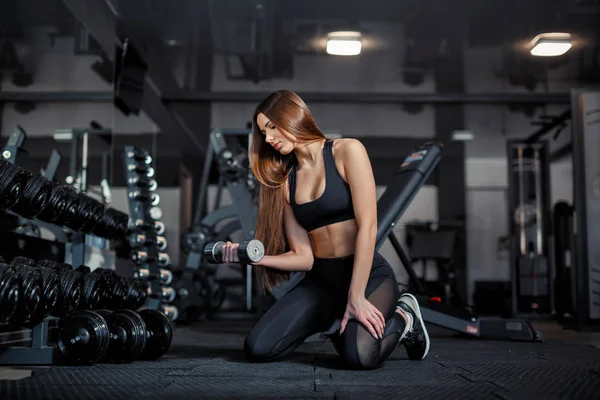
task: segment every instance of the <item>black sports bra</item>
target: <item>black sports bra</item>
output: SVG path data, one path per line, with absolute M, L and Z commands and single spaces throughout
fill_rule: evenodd
M 332 151 L 333 140 L 326 140 L 323 151 L 325 174 L 325 189 L 322 195 L 315 200 L 306 203 L 298 204 L 295 199 L 296 189 L 296 181 L 297 165 L 293 166 L 290 172 L 289 177 L 290 204 L 297 220 L 302 227 L 308 232 L 327 225 L 355 218 L 350 187 L 338 173 Z

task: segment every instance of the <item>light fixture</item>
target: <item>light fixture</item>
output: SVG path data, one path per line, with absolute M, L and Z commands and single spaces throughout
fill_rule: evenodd
M 361 37 L 361 33 L 356 31 L 338 31 L 329 33 L 327 39 L 326 52 L 331 55 L 348 56 L 354 56 L 360 54 L 362 46 Z
M 53 137 L 55 141 L 71 141 L 73 138 L 73 134 L 72 130 L 68 129 L 56 129 L 53 134 Z
M 472 131 L 462 130 L 454 130 L 452 134 L 452 140 L 455 141 L 470 141 L 474 140 L 474 134 Z
M 571 34 L 567 33 L 543 33 L 536 36 L 531 42 L 531 48 L 530 53 L 534 56 L 546 56 L 544 57 L 560 56 L 564 54 L 572 47 L 571 38 Z

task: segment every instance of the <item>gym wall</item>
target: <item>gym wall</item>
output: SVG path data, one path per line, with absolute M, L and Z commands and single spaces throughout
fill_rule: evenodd
M 506 106 L 465 104 L 465 129 L 474 132 L 475 140 L 466 143 L 466 157 L 465 161 L 466 185 L 468 294 L 471 298 L 474 280 L 509 280 L 509 264 L 503 253 L 497 249 L 498 238 L 508 234 L 506 189 L 508 185 L 507 176 L 506 141 L 510 138 L 526 138 L 537 129 L 529 124 L 531 119 L 543 114 L 558 114 L 567 109 L 567 105 L 553 105 L 535 110 L 535 115 L 528 117 L 522 111 L 512 112 Z M 435 92 L 435 84 L 431 75 L 427 75 L 421 85 L 411 86 L 402 81 L 404 32 L 401 28 L 379 25 L 367 27 L 374 39 L 365 46 L 364 56 L 347 58 L 310 55 L 295 55 L 293 65 L 294 79 L 277 79 L 256 83 L 226 80 L 223 56 L 216 56 L 214 60 L 212 91 L 269 91 L 284 88 L 297 91 L 316 92 L 380 92 L 427 93 Z M 392 143 L 395 138 L 415 138 L 425 141 L 435 137 L 435 107 L 426 104 L 418 113 L 409 113 L 401 105 L 369 104 L 308 104 L 322 130 L 338 130 L 346 137 L 372 137 Z M 465 89 L 467 93 L 513 93 L 528 92 L 522 87 L 512 87 L 495 76 L 494 72 L 502 67 L 498 48 L 465 48 Z M 425 186 L 419 193 L 395 229 L 400 239 L 404 239 L 404 224 L 416 220 L 437 220 L 437 187 Z M 214 126 L 227 127 L 244 126 L 252 115 L 255 104 L 213 103 L 211 118 Z M 568 158 L 552 164 L 552 201 L 572 199 L 572 161 Z M 381 249 L 382 254 L 391 262 L 401 282 L 407 279 L 399 260 L 388 240 Z M 569 90 L 571 82 L 559 79 L 565 70 L 552 70 L 548 91 L 564 92 Z M 550 143 L 552 152 L 570 140 L 570 125 L 557 141 Z M 377 43 L 394 43 L 396 52 L 380 51 Z M 436 271 L 431 265 L 427 273 L 429 277 L 436 277 Z M 398 165 L 390 158 L 389 168 L 397 169 Z M 385 190 L 385 186 L 378 186 L 379 195 Z M 543 85 L 539 84 L 535 91 L 544 91 Z M 398 160 L 407 155 L 399 152 Z M 421 274 L 420 268 L 415 266 L 417 274 Z M 369 154 L 374 159 L 378 154 Z
M 474 280 L 508 279 L 508 264 L 497 250 L 497 238 L 507 234 L 506 198 L 505 191 L 507 186 L 506 139 L 527 137 L 536 129 L 529 124 L 531 119 L 544 113 L 555 114 L 562 112 L 567 106 L 550 106 L 534 110 L 535 115 L 527 116 L 521 111 L 511 111 L 505 106 L 466 104 L 464 129 L 474 131 L 475 140 L 465 144 L 466 152 L 467 219 L 469 294 Z M 251 91 L 267 91 L 285 88 L 300 91 L 325 92 L 385 92 L 430 93 L 435 91 L 435 84 L 430 74 L 417 86 L 408 85 L 402 80 L 404 29 L 379 25 L 368 27 L 373 39 L 364 46 L 364 57 L 338 58 L 319 55 L 299 55 L 294 57 L 294 78 L 265 81 L 258 83 L 226 80 L 223 56 L 214 56 L 212 90 Z M 309 103 L 320 127 L 326 131 L 340 131 L 346 137 L 387 139 L 410 138 L 425 141 L 435 137 L 435 107 L 426 104 L 421 110 L 408 112 L 402 105 L 337 104 Z M 5 104 L 1 117 L 1 133 L 3 140 L 20 124 L 31 138 L 50 137 L 54 129 L 87 126 L 94 119 L 117 134 L 134 135 L 150 135 L 158 132 L 158 127 L 142 112 L 139 117 L 125 117 L 108 102 L 68 103 L 36 103 L 36 108 L 27 113 L 17 111 L 14 104 Z M 36 76 L 34 85 L 24 88 L 15 87 L 8 79 L 2 79 L 2 89 L 8 91 L 96 91 L 112 90 L 110 85 L 89 68 L 100 58 L 92 55 L 73 55 L 73 38 L 56 37 L 52 45 L 45 31 L 39 30 L 35 36 L 35 43 L 31 51 Z M 465 84 L 467 93 L 487 92 L 527 92 L 524 88 L 511 86 L 494 75 L 501 66 L 497 48 L 470 48 L 465 50 Z M 255 104 L 234 103 L 213 103 L 211 107 L 211 126 L 216 127 L 243 128 L 251 117 Z M 179 218 L 181 195 L 177 186 L 162 189 L 169 194 L 160 201 L 166 220 L 170 254 L 175 264 L 178 260 Z M 403 238 L 403 224 L 418 219 L 437 220 L 437 187 L 426 185 L 413 202 L 397 228 L 398 237 Z M 570 158 L 552 164 L 552 202 L 561 199 L 572 200 L 572 182 Z M 563 69 L 552 70 L 548 91 L 566 92 L 573 83 L 560 79 Z M 402 281 L 404 272 L 390 245 L 386 243 L 382 249 Z M 186 67 L 175 59 L 172 63 L 173 72 L 182 87 L 186 80 Z M 124 189 L 113 188 L 114 205 L 125 204 Z M 568 126 L 560 138 L 550 146 L 553 151 L 571 135 Z M 405 152 L 399 151 L 397 159 L 388 159 L 390 168 L 396 169 Z M 382 51 L 383 43 L 395 45 L 395 52 Z M 386 187 L 379 185 L 379 196 Z M 535 91 L 545 90 L 540 83 Z M 377 51 L 377 57 L 366 56 Z M 433 268 L 428 274 L 434 276 Z
M 30 63 L 34 66 L 35 81 L 33 85 L 26 87 L 16 87 L 6 75 L 2 81 L 2 91 L 104 91 L 111 90 L 111 85 L 91 69 L 92 65 L 101 58 L 94 55 L 74 55 L 73 50 L 75 45 L 73 37 L 55 37 L 52 43 L 48 36 L 49 32 L 43 29 L 36 29 L 31 40 L 31 44 L 27 51 L 31 53 Z M 52 103 L 37 103 L 33 111 L 24 114 L 17 111 L 14 103 L 5 103 L 2 119 L 2 136 L 6 136 L 12 132 L 17 124 L 21 124 L 30 137 L 51 136 L 54 129 L 89 126 L 90 120 L 95 120 L 116 132 L 128 134 L 158 132 L 157 126 L 142 112 L 139 117 L 126 117 L 109 102 L 71 102 L 67 103 L 56 102 Z
M 33 111 L 26 113 L 17 111 L 15 103 L 7 103 L 0 110 L 1 129 L 0 134 L 2 147 L 17 125 L 21 125 L 28 135 L 26 146 L 34 165 L 39 163 L 45 166 L 53 145 L 60 146 L 50 139 L 55 129 L 64 129 L 89 126 L 90 121 L 95 120 L 118 135 L 139 135 L 150 151 L 156 150 L 153 146 L 153 134 L 158 133 L 158 128 L 150 118 L 143 112 L 138 116 L 125 116 L 110 103 L 102 102 L 72 102 L 66 103 L 55 102 L 51 103 L 38 103 Z M 35 66 L 35 84 L 25 88 L 16 87 L 10 80 L 5 78 L 0 84 L 5 91 L 102 91 L 111 90 L 111 86 L 90 68 L 99 58 L 93 55 L 73 55 L 74 39 L 70 37 L 56 37 L 52 44 L 44 30 L 39 30 L 35 33 L 32 48 L 32 61 Z M 174 265 L 179 262 L 180 216 L 181 192 L 180 188 L 171 184 L 167 187 L 159 181 L 159 187 L 157 191 L 161 198 L 161 206 L 166 227 L 165 237 L 169 245 L 168 251 Z M 129 213 L 125 187 L 112 187 L 112 207 Z M 69 165 L 69 152 L 63 152 L 62 168 Z M 115 148 L 115 156 L 119 158 L 123 148 Z M 90 169 L 100 169 L 99 165 L 91 163 Z M 124 175 L 124 170 L 114 170 L 114 174 Z M 159 159 L 156 164 L 158 170 L 162 164 Z M 100 181 L 91 181 L 92 188 Z M 99 154 L 92 147 L 91 154 Z M 163 148 L 161 154 L 169 152 Z M 98 171 L 91 171 L 96 176 Z M 49 235 L 48 231 L 42 234 Z M 95 142 L 91 139 L 92 146 Z

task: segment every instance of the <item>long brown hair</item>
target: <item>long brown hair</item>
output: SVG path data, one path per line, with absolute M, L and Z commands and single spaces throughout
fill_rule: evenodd
M 312 115 L 304 101 L 294 92 L 287 90 L 280 90 L 271 94 L 258 105 L 254 113 L 252 121 L 252 134 L 250 152 L 250 167 L 255 177 L 260 183 L 259 205 L 255 237 L 265 245 L 265 255 L 276 255 L 281 254 L 289 250 L 289 245 L 285 236 L 283 213 L 285 199 L 283 190 L 291 169 L 297 161 L 293 153 L 282 155 L 266 142 L 257 121 L 257 117 L 261 113 L 265 115 L 283 135 L 298 143 L 309 143 L 322 140 L 326 137 L 317 126 Z M 263 267 L 255 267 L 257 281 L 262 290 L 268 290 L 289 278 L 290 273 Z

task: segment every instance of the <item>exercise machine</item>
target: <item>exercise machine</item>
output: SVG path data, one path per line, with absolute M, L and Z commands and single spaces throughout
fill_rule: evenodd
M 387 239 L 389 239 L 408 274 L 412 287 L 416 288 L 412 293 L 416 296 L 420 304 L 423 318 L 425 322 L 451 330 L 467 336 L 485 339 L 510 340 L 537 341 L 541 339 L 540 333 L 534 330 L 529 321 L 518 319 L 507 319 L 487 317 L 478 317 L 466 309 L 459 308 L 439 301 L 438 296 L 430 296 L 423 288 L 417 276 L 411 266 L 411 260 L 404 251 L 393 229 L 420 189 L 430 176 L 441 159 L 442 153 L 442 145 L 438 143 L 428 143 L 414 150 L 403 162 L 394 180 L 390 183 L 378 202 L 378 229 L 376 243 L 376 249 L 380 248 Z
M 176 272 L 174 286 L 177 293 L 176 303 L 180 313 L 180 319 L 192 322 L 207 314 L 212 314 L 220 308 L 226 297 L 235 297 L 230 293 L 226 293 L 226 286 L 244 285 L 244 299 L 239 299 L 243 305 L 243 311 L 247 312 L 253 310 L 253 265 L 244 265 L 237 276 L 217 279 L 216 274 L 218 266 L 207 264 L 203 258 L 203 248 L 210 242 L 232 240 L 233 235 L 241 235 L 240 241 L 254 239 L 257 214 L 257 193 L 258 185 L 249 168 L 248 150 L 243 147 L 240 138 L 249 138 L 250 131 L 238 129 L 219 129 L 210 133 L 192 225 L 183 240 L 184 246 L 188 253 L 184 269 Z M 215 163 L 218 175 L 218 186 L 214 203 L 216 208 L 209 213 L 205 213 L 211 172 Z M 221 206 L 222 194 L 226 188 L 232 203 Z
M 573 178 L 576 234 L 575 239 L 575 273 L 576 303 L 575 328 L 584 329 L 600 325 L 600 245 L 600 196 L 600 160 L 597 153 L 600 148 L 600 91 L 596 89 L 573 89 L 571 94 L 573 156 Z
M 438 296 L 440 301 L 457 306 L 462 306 L 464 300 L 457 290 L 456 278 L 459 273 L 456 267 L 460 267 L 455 261 L 455 253 L 457 248 L 459 235 L 464 226 L 463 222 L 439 221 L 420 222 L 408 223 L 405 227 L 406 242 L 412 267 L 420 263 L 423 271 L 420 280 L 427 291 Z M 434 263 L 437 273 L 437 280 L 428 279 L 428 268 L 430 263 Z
M 553 261 L 553 252 L 551 223 L 549 148 L 547 141 L 527 141 L 509 140 L 507 144 L 508 162 L 508 222 L 510 237 L 510 244 L 511 298 L 512 316 L 522 315 L 549 316 L 554 314 Z

